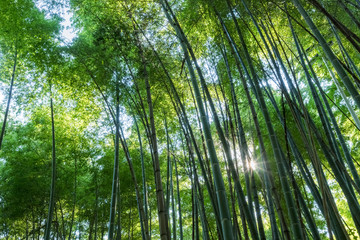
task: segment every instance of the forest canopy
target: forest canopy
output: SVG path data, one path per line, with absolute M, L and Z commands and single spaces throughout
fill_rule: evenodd
M 144 239 L 223 239 L 288 240 L 317 239 L 360 239 L 360 233 L 360 21 L 360 0 L 352 0 L 118 0 L 0 0 L 0 239 Z

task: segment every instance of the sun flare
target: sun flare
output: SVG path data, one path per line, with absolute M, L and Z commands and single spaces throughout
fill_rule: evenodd
M 249 169 L 254 170 L 256 169 L 257 165 L 255 161 L 254 160 L 250 160 L 248 164 L 249 168 Z

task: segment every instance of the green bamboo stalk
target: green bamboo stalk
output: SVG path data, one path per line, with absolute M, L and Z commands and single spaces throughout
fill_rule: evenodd
M 317 229 L 313 222 L 313 220 L 308 211 L 304 211 L 305 216 L 310 226 L 313 233 L 313 237 L 317 237 L 319 238 L 317 231 Z M 272 47 L 274 48 L 279 61 L 285 75 L 288 80 L 288 83 L 292 82 L 291 81 L 290 77 L 287 75 L 287 71 L 284 66 L 281 59 L 280 55 L 276 48 Z M 319 107 L 319 102 L 317 96 L 315 92 L 314 94 L 314 89 L 312 88 L 311 87 L 312 91 L 314 97 L 315 95 L 315 101 L 317 102 L 317 106 L 319 111 L 323 112 L 323 110 L 320 105 Z M 324 113 L 320 113 L 321 118 L 322 116 L 322 120 L 324 123 L 325 126 L 327 124 L 323 118 Z M 304 203 L 304 202 L 301 195 L 300 196 L 300 200 L 303 205 Z M 295 184 L 294 189 L 298 189 L 297 185 L 296 187 L 296 181 Z M 279 74 L 278 77 L 281 81 L 281 78 Z M 299 95 L 295 95 L 298 96 L 299 101 L 301 101 L 299 97 Z M 293 90 L 293 87 L 290 88 Z M 285 89 L 284 87 L 281 89 Z M 269 41 L 271 41 L 270 38 Z M 283 123 L 285 121 L 284 119 Z M 308 209 L 303 209 L 306 210 Z
M 236 51 L 236 56 L 240 61 L 245 72 L 248 78 L 253 85 L 254 93 L 257 97 L 261 110 L 263 114 L 268 131 L 272 147 L 273 148 L 276 161 L 277 168 L 279 172 L 280 181 L 281 183 L 288 210 L 290 216 L 292 232 L 295 238 L 299 239 L 303 239 L 302 232 L 295 209 L 295 206 L 290 187 L 288 183 L 287 176 L 285 169 L 285 159 L 282 158 L 281 153 L 281 149 L 274 131 L 264 98 L 260 88 L 257 76 L 252 65 L 252 61 L 249 55 L 245 44 L 242 38 L 240 38 L 242 43 L 245 54 L 252 76 L 248 72 L 244 63 L 238 51 Z M 243 5 L 250 16 L 260 35 L 263 40 L 268 51 L 270 51 L 262 34 L 255 19 L 244 1 L 242 1 Z M 235 50 L 236 48 L 233 42 Z M 241 35 L 241 33 L 238 34 Z
M 332 15 L 316 0 L 309 0 L 310 3 L 317 9 L 327 17 L 335 26 L 338 30 L 342 32 L 342 33 L 353 46 L 360 54 L 360 47 L 358 43 L 360 43 L 360 37 L 353 32 L 338 20 Z M 318 38 L 315 33 L 313 34 Z
M 0 135 L 0 150 L 2 145 L 4 134 L 5 136 L 5 130 L 6 126 L 7 118 L 9 111 L 12 96 L 12 92 L 15 78 L 16 69 L 17 65 L 17 59 L 18 55 L 17 48 L 17 41 L 16 39 L 15 47 L 14 62 L 12 71 L 10 87 L 9 92 L 6 109 L 5 111 L 4 118 Z
M 254 219 L 254 212 L 252 206 L 251 190 L 249 173 L 250 169 L 248 167 L 249 163 L 247 159 L 248 148 L 245 136 L 245 132 L 243 126 L 238 105 L 237 96 L 236 98 L 234 83 L 233 79 L 226 54 L 226 49 L 222 50 L 223 49 L 220 49 L 224 60 L 225 62 L 227 73 L 229 79 L 231 92 L 231 96 L 233 101 L 235 115 L 238 128 L 239 142 L 239 146 L 242 163 L 244 168 L 246 187 L 248 199 L 248 203 L 250 207 L 250 212 L 253 216 Z
M 207 87 L 201 70 L 198 64 L 190 44 L 184 35 L 182 35 L 184 43 L 185 43 L 188 50 L 195 65 L 201 84 L 209 103 L 209 105 L 213 115 L 214 121 L 218 134 L 226 155 L 229 164 L 230 170 L 234 180 L 236 190 L 238 195 L 239 201 L 243 208 L 246 215 L 251 233 L 254 239 L 258 239 L 258 234 L 256 228 L 256 224 L 252 214 L 251 214 L 242 189 L 237 172 L 236 172 L 232 158 L 229 145 L 226 139 L 224 134 L 213 103 L 212 99 Z
M 182 217 L 181 205 L 180 196 L 179 179 L 177 164 L 177 162 L 175 158 L 173 158 L 175 170 L 176 179 L 177 191 L 177 200 L 178 206 L 179 222 L 180 240 L 183 240 L 183 234 Z
M 233 215 L 232 214 L 233 220 L 233 232 L 236 233 L 238 232 L 237 229 L 236 229 L 239 224 L 238 223 L 236 210 L 235 203 L 236 202 L 234 196 L 233 192 L 233 188 L 231 176 L 229 168 L 227 163 L 225 161 L 226 165 L 227 180 L 229 185 L 228 186 L 230 194 L 231 211 Z M 243 226 L 245 238 L 248 237 L 246 226 L 246 221 L 242 224 Z M 243 212 L 243 210 L 240 206 L 239 208 L 240 212 Z M 234 235 L 235 239 L 237 239 L 237 235 L 235 233 Z M 223 153 L 224 156 L 225 155 L 226 154 Z M 239 236 L 240 238 L 240 233 Z M 225 160 L 225 156 L 224 157 Z
M 350 68 L 352 68 L 355 72 L 357 77 L 360 77 L 360 71 L 359 69 L 354 62 L 350 56 L 342 43 L 342 41 L 336 30 L 333 26 L 329 20 L 328 21 L 329 23 L 336 39 L 340 48 L 340 49 L 345 56 L 347 60 L 350 64 Z M 353 75 L 354 79 L 356 78 Z
M 211 133 L 208 121 L 206 117 L 205 111 L 201 97 L 200 91 L 197 83 L 196 78 L 188 52 L 187 46 L 183 42 L 186 38 L 182 31 L 180 26 L 177 21 L 176 17 L 171 12 L 171 10 L 166 0 L 161 0 L 162 7 L 167 18 L 170 23 L 174 28 L 178 37 L 185 56 L 186 63 L 190 74 L 192 83 L 196 98 L 197 103 L 201 117 L 201 120 L 206 140 L 208 150 L 212 167 L 219 210 L 221 218 L 222 228 L 223 235 L 225 240 L 229 239 L 233 239 L 232 227 L 230 214 L 229 209 L 228 200 L 227 200 L 225 187 L 215 149 L 212 139 Z
M 141 167 L 142 171 L 142 175 L 143 193 L 144 213 L 144 217 L 148 222 L 148 202 L 147 195 L 148 197 L 147 191 L 146 176 L 144 158 L 143 149 L 142 145 L 142 141 L 140 131 L 135 116 L 133 117 L 137 132 L 140 150 Z M 143 230 L 142 234 L 143 239 L 145 239 L 144 232 Z M 150 240 L 150 236 L 149 234 L 149 238 Z
M 116 115 L 115 120 L 116 124 L 115 143 L 115 151 L 114 164 L 113 173 L 112 192 L 111 196 L 110 213 L 109 226 L 108 235 L 108 239 L 111 240 L 113 239 L 114 235 L 115 222 L 116 208 L 117 190 L 119 166 L 119 142 L 120 138 L 119 125 L 120 127 L 119 120 L 119 114 L 120 110 L 119 105 L 119 84 L 117 80 L 116 87 Z
M 201 158 L 202 158 L 196 143 L 191 127 L 189 127 L 189 123 L 186 116 L 186 113 L 183 113 L 183 118 L 180 116 L 181 114 L 178 108 L 170 95 L 171 98 L 170 98 L 173 104 L 179 119 L 180 126 L 184 134 L 188 149 L 189 154 L 189 158 L 195 166 L 194 158 L 194 154 L 191 145 L 191 141 L 189 138 L 191 137 L 192 141 L 196 154 L 199 159 L 200 166 L 202 171 L 205 184 L 209 193 L 209 196 L 213 207 L 216 223 L 219 228 L 217 229 L 221 228 L 220 220 L 218 217 L 218 210 L 216 207 L 212 190 L 210 188 L 209 180 L 207 177 Z M 199 191 L 200 199 L 203 199 L 202 194 L 202 193 L 199 188 Z M 174 89 L 175 96 L 177 96 L 178 97 L 176 89 Z M 181 102 L 179 99 L 179 104 L 182 108 L 183 107 Z M 218 232 L 218 233 L 221 238 L 221 232 Z M 206 219 L 206 213 L 203 218 Z M 203 214 L 207 211 L 203 210 Z M 194 176 L 198 176 L 195 170 L 196 175 Z M 183 124 L 184 121 L 187 124 Z M 185 151 L 184 154 L 185 156 Z
M 271 192 L 276 191 L 273 185 L 271 172 L 269 171 L 270 167 L 267 158 L 267 154 L 265 149 L 264 144 L 257 117 L 253 102 L 248 90 L 247 85 L 243 80 L 242 75 L 241 78 L 244 88 L 246 95 L 251 111 L 253 117 L 254 123 L 259 141 L 261 153 L 264 169 L 267 169 L 262 173 L 264 173 L 265 185 L 268 190 L 267 192 L 269 200 L 269 210 L 270 220 L 273 231 L 272 231 L 274 239 L 279 239 L 277 228 L 275 216 L 273 209 L 273 204 L 272 199 Z M 232 45 L 231 36 L 227 32 L 226 27 L 221 20 L 220 16 L 220 21 L 223 28 L 225 32 L 225 35 L 229 40 L 232 53 L 235 58 L 237 67 L 240 74 L 241 74 L 241 68 L 239 65 L 238 58 L 236 58 L 235 50 L 235 46 Z M 278 209 L 281 217 L 281 211 L 280 204 L 278 204 L 279 208 Z M 230 70 L 227 64 L 228 75 Z M 275 199 L 277 194 L 274 192 Z M 227 60 L 224 61 L 227 63 Z M 287 232 L 285 229 L 285 233 Z
M 360 121 L 356 114 L 347 97 L 345 93 L 335 75 L 331 68 L 328 65 L 327 61 L 324 58 L 323 61 L 330 75 L 336 86 L 339 91 L 340 94 L 345 102 L 345 104 L 351 115 L 357 127 L 360 127 Z
M 231 154 L 230 147 L 226 139 L 222 129 L 213 103 L 210 94 L 206 85 L 204 79 L 201 79 L 202 85 L 209 103 L 209 105 L 213 115 L 215 125 L 221 142 L 225 152 L 226 158 L 228 162 L 231 174 L 234 180 L 235 188 L 238 195 L 239 203 L 244 211 L 244 213 L 246 216 L 252 236 L 254 239 L 258 238 L 258 234 L 256 228 L 256 224 L 254 219 L 254 215 L 252 215 L 248 204 L 246 203 L 245 196 L 241 187 L 239 177 L 235 169 Z M 201 80 L 200 71 L 198 71 Z M 194 60 L 195 64 L 197 62 Z
M 291 150 L 292 151 L 302 176 L 310 190 L 312 195 L 314 199 L 318 205 L 323 215 L 326 216 L 326 208 L 324 207 L 323 200 L 321 196 L 309 170 L 299 150 L 296 145 L 290 132 L 289 132 L 287 137 L 290 144 Z M 335 232 L 335 236 L 339 239 L 349 239 L 347 234 L 342 223 L 341 219 L 338 218 L 339 214 L 334 213 L 334 211 L 330 203 L 328 203 L 330 206 L 329 210 L 330 218 L 326 217 L 327 220 L 331 221 L 332 228 Z M 279 110 L 277 106 L 274 98 L 270 90 L 265 91 L 271 102 L 273 106 L 282 125 L 284 124 L 283 119 Z M 317 233 L 317 229 L 311 226 L 313 233 L 313 237 L 317 236 L 316 231 Z M 300 125 L 299 130 L 304 128 Z M 307 222 L 311 223 L 312 220 Z M 327 198 L 325 201 L 329 201 Z M 269 90 L 271 88 L 268 86 Z M 299 121 L 296 122 L 299 124 Z M 304 134 L 300 135 L 303 136 Z M 292 104 L 289 105 L 292 106 Z
M 244 165 L 245 165 L 246 171 L 245 173 L 248 177 L 248 174 L 250 171 L 252 176 L 253 174 L 252 169 L 248 169 L 249 161 L 251 160 L 246 160 L 244 159 L 249 158 L 248 148 L 247 143 L 245 137 L 245 133 L 243 127 L 239 109 L 238 106 L 237 98 L 235 92 L 233 80 L 231 72 L 226 54 L 226 50 L 223 50 L 222 53 L 225 63 L 230 84 L 231 92 L 232 97 L 234 102 L 234 107 L 238 126 L 239 136 L 240 134 L 239 141 L 240 145 L 239 145 L 241 153 L 241 157 Z M 260 239 L 264 239 L 265 235 L 262 222 L 260 213 L 258 208 L 257 218 L 260 237 Z M 248 185 L 247 187 L 248 191 L 253 191 L 252 194 L 255 194 L 253 198 L 257 197 L 256 189 L 256 187 L 255 183 L 253 183 Z M 271 214 L 275 211 L 274 210 L 270 210 L 270 214 Z M 257 202 L 257 207 L 259 207 L 259 205 Z M 248 192 L 248 195 L 252 193 Z M 251 187 L 250 189 L 250 185 L 252 185 Z M 253 180 L 250 181 L 253 182 Z
M 337 72 L 339 76 L 342 81 L 358 107 L 359 109 L 360 107 L 360 96 L 356 89 L 355 88 L 349 77 L 340 63 L 338 59 L 328 45 L 324 38 L 307 13 L 301 4 L 299 0 L 292 0 L 299 12 L 303 17 L 315 36 L 319 42 L 319 43 L 328 59 L 330 61 Z
M 334 115 L 329 104 L 320 84 L 315 72 L 311 66 L 309 60 L 308 60 L 306 55 L 305 54 L 305 58 L 309 66 L 310 70 L 312 73 L 315 84 L 316 84 L 320 91 L 320 95 L 322 96 L 323 101 L 325 104 L 327 111 L 329 115 L 334 128 L 339 140 L 341 146 L 344 153 L 345 159 L 346 159 L 354 179 L 358 187 L 360 187 L 360 178 L 357 172 L 356 168 L 354 164 L 349 150 L 346 144 L 343 136 L 340 130 Z M 309 72 L 305 74 L 309 75 Z M 307 77 L 310 78 L 310 76 Z
M 153 152 L 154 160 L 154 170 L 156 190 L 157 199 L 158 213 L 159 220 L 160 236 L 161 240 L 168 240 L 171 238 L 168 223 L 168 217 L 166 209 L 163 190 L 160 169 L 160 165 L 158 149 L 155 124 L 154 118 L 153 107 L 151 96 L 150 86 L 147 74 L 145 78 L 147 97 L 147 101 L 149 109 L 150 127 L 152 148 Z M 144 64 L 145 75 L 147 73 L 145 64 Z M 143 55 L 140 53 L 141 57 Z M 141 51 L 141 47 L 139 50 Z
M 194 182 L 194 192 L 196 209 L 200 214 L 199 213 L 202 228 L 203 238 L 207 240 L 210 239 L 209 232 L 206 215 L 206 211 L 205 209 L 203 196 L 199 181 L 194 159 L 191 157 L 191 164 L 193 168 Z M 198 228 L 196 229 L 197 233 L 196 235 L 198 239 L 199 237 Z M 196 217 L 197 219 L 197 215 L 196 213 Z
M 262 220 L 260 207 L 259 198 L 257 191 L 256 183 L 255 178 L 254 170 L 251 170 L 250 174 L 251 178 L 251 183 L 252 193 L 254 197 L 254 202 L 256 213 L 257 220 L 259 232 L 260 238 L 261 240 L 265 240 L 266 238 L 265 234 L 264 227 Z M 277 229 L 274 230 L 277 231 Z
M 177 239 L 177 233 L 176 235 L 177 230 L 176 223 L 176 217 L 175 204 L 175 200 L 173 182 L 173 173 L 172 169 L 173 167 L 172 163 L 170 163 L 171 167 L 170 186 L 171 204 L 172 204 L 172 218 L 173 230 L 172 228 L 173 234 L 173 239 Z
M 179 119 L 180 125 L 185 137 L 189 151 L 189 155 L 193 158 L 194 153 L 191 147 L 191 142 L 192 144 L 199 162 L 201 171 L 203 175 L 204 181 L 208 191 L 210 199 L 215 215 L 215 219 L 218 227 L 221 228 L 221 225 L 218 212 L 218 208 L 216 204 L 214 193 L 210 184 L 211 179 L 207 177 L 207 172 L 205 169 L 204 163 L 198 146 L 197 145 L 195 137 L 193 131 L 191 127 L 184 107 L 180 99 L 176 89 L 166 69 L 163 69 L 167 75 L 177 103 L 174 102 L 171 95 L 170 96 L 171 101 L 175 109 Z M 161 59 L 158 60 L 162 63 Z
M 171 192 L 170 194 L 171 188 L 170 190 L 171 185 L 170 178 L 172 174 L 172 170 L 170 154 L 170 141 L 168 132 L 166 116 L 165 117 L 164 122 L 166 137 L 166 143 L 167 161 L 167 170 L 166 185 L 166 189 L 165 208 L 168 216 L 168 220 L 169 230 L 171 233 L 170 222 L 170 216 L 169 211 L 170 213 L 170 204 Z
M 56 153 L 55 136 L 54 115 L 53 105 L 52 90 L 52 84 L 50 80 L 50 102 L 51 118 L 52 138 L 52 161 L 51 168 L 52 166 L 52 171 L 51 178 L 52 176 L 51 183 L 50 194 L 49 207 L 48 216 L 46 222 L 45 232 L 44 237 L 45 240 L 49 240 L 50 238 L 51 228 L 53 216 L 55 201 L 55 194 L 56 188 L 55 190 L 56 184 Z
M 200 167 L 203 175 L 204 181 L 208 191 L 213 209 L 215 213 L 215 218 L 218 226 L 221 228 L 221 222 L 219 218 L 219 212 L 215 195 L 213 192 L 211 175 L 207 176 L 207 171 L 205 170 L 205 166 L 199 149 L 197 145 L 196 140 L 192 128 L 190 124 L 183 104 L 181 100 L 174 84 L 164 64 L 159 55 L 149 40 L 146 36 L 142 29 L 137 23 L 135 19 L 133 19 L 136 25 L 142 33 L 144 37 L 153 51 L 160 64 L 160 65 L 164 72 L 168 80 L 175 98 L 176 104 L 170 95 L 171 100 L 179 118 L 180 125 L 183 129 L 183 126 L 187 129 L 191 139 L 190 141 L 184 129 L 183 130 L 185 137 L 189 145 L 192 142 L 197 157 L 200 164 Z M 184 124 L 181 124 L 181 118 L 183 118 Z M 177 103 L 179 107 L 179 112 L 177 109 Z M 206 156 L 206 150 L 205 152 L 205 158 Z M 189 150 L 192 152 L 190 147 Z M 192 153 L 189 154 L 192 155 Z
M 351 11 L 345 4 L 342 0 L 337 0 L 337 1 L 340 5 L 345 11 L 349 16 L 354 23 L 356 24 L 359 29 L 360 29 L 360 22 L 359 22 Z
M 121 229 L 122 231 L 121 222 L 121 193 L 120 182 L 120 178 L 118 178 L 118 182 L 117 187 L 118 187 L 117 192 L 118 196 L 117 197 L 117 207 L 118 205 L 117 214 L 117 223 L 115 237 L 116 240 L 121 240 Z M 141 232 L 143 237 L 143 240 L 145 240 L 144 233 L 143 229 Z M 142 222 L 141 223 L 142 225 Z
M 340 220 L 340 224 L 333 224 L 333 226 L 337 226 L 335 227 L 335 231 L 337 230 L 336 227 L 339 226 L 343 225 L 341 223 L 341 222 Z M 343 238 L 345 239 L 346 238 L 346 234 L 344 237 L 344 234 L 342 238 L 341 236 L 340 239 Z M 330 212 L 333 216 L 338 216 L 336 215 L 335 215 L 331 212 Z M 273 104 L 275 107 L 276 109 L 276 104 Z M 304 107 L 304 111 L 306 112 L 306 110 Z M 324 179 L 324 177 L 323 177 L 319 179 Z M 292 90 L 293 90 L 293 88 L 289 88 Z M 322 185 L 320 184 L 320 186 L 324 186 Z M 292 106 L 292 104 L 289 105 Z M 307 142 L 307 140 L 304 141 Z M 301 103 L 301 98 L 300 101 Z M 310 150 L 309 152 L 311 152 Z M 316 196 L 315 194 L 314 196 Z M 326 219 L 328 219 L 327 217 Z M 301 127 L 300 128 L 301 130 Z M 321 181 L 320 182 L 321 184 Z

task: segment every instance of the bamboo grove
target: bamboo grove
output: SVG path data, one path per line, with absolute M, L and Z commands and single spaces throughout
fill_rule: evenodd
M 306 239 L 358 239 L 360 235 L 360 119 L 360 0 L 183 0 L 179 1 L 165 0 L 1 0 L 0 5 L 0 116 L 2 126 L 0 134 L 0 239 L 162 239 L 252 239 L 256 240 L 273 239 L 295 240 Z M 70 39 L 65 36 L 67 20 L 74 36 Z

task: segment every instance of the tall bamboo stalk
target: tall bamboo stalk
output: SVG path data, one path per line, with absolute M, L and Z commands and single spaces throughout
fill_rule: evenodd
M 310 17 L 305 10 L 299 0 L 292 0 L 294 4 L 297 8 L 299 12 L 303 17 L 317 39 L 329 61 L 330 61 L 337 72 L 339 76 L 342 81 L 358 107 L 359 109 L 360 107 L 360 96 L 358 92 L 355 88 L 349 77 L 340 63 L 338 59 L 335 55 L 331 49 L 318 29 L 313 22 Z
M 4 116 L 4 118 L 0 135 L 0 150 L 2 145 L 2 144 L 6 126 L 7 118 L 9 111 L 13 88 L 15 76 L 17 64 L 17 59 L 18 55 L 17 48 L 17 40 L 15 46 L 14 62 L 12 71 L 10 87 L 8 97 L 7 104 Z
M 110 209 L 110 217 L 109 221 L 108 240 L 112 240 L 114 236 L 115 222 L 117 196 L 117 192 L 118 186 L 117 188 L 118 181 L 119 175 L 118 177 L 119 169 L 119 146 L 120 134 L 119 127 L 120 125 L 119 120 L 120 112 L 119 99 L 120 95 L 119 90 L 119 84 L 117 79 L 116 86 L 116 109 L 115 114 L 116 112 L 115 120 L 116 124 L 115 141 L 115 150 L 113 174 L 112 191 Z
M 50 238 L 51 228 L 53 216 L 55 201 L 55 196 L 56 176 L 56 153 L 55 136 L 54 115 L 53 105 L 52 90 L 52 85 L 50 80 L 50 101 L 51 119 L 52 139 L 52 159 L 51 166 L 52 170 L 51 177 L 51 183 L 50 194 L 49 207 L 48 216 L 46 222 L 45 232 L 44 237 L 45 240 L 49 240 Z
M 161 3 L 166 16 L 171 25 L 173 26 L 176 32 L 178 37 L 185 56 L 185 60 L 190 74 L 193 87 L 195 93 L 196 99 L 200 114 L 201 118 L 202 125 L 204 132 L 206 140 L 208 150 L 212 167 L 219 210 L 221 218 L 222 229 L 223 235 L 225 240 L 229 239 L 233 239 L 232 227 L 228 201 L 226 196 L 226 192 L 219 164 L 216 154 L 215 148 L 212 140 L 212 136 L 209 125 L 206 115 L 203 103 L 198 85 L 196 78 L 188 52 L 188 46 L 186 46 L 184 42 L 186 38 L 175 16 L 172 12 L 166 0 L 162 0 Z

